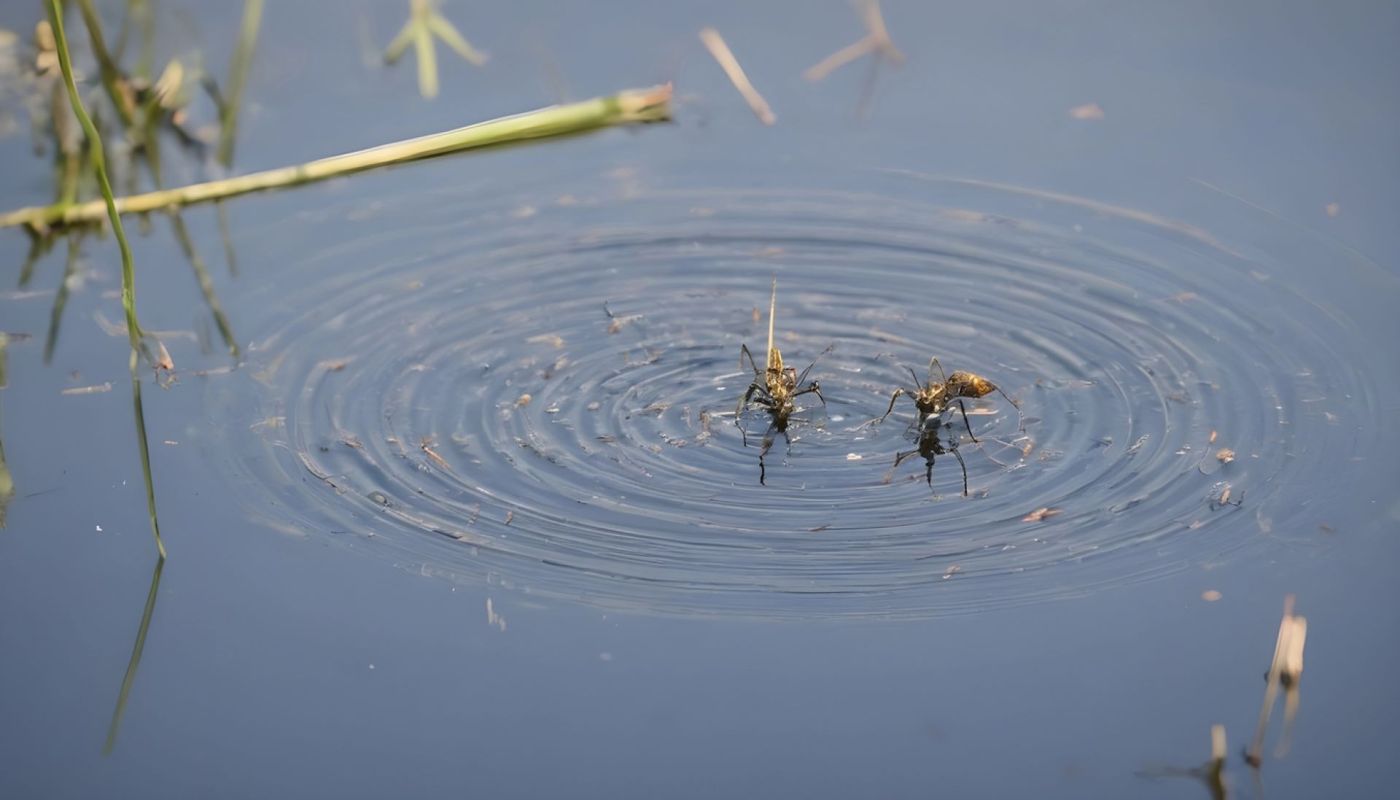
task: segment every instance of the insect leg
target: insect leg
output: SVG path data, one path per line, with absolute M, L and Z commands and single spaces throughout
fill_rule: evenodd
M 978 440 L 972 431 L 966 410 L 962 399 L 958 398 L 957 400 L 960 410 L 965 422 L 969 435 L 974 443 L 978 443 Z
M 893 409 L 898 397 L 905 393 L 904 388 L 897 388 L 892 394 L 889 405 L 886 412 L 881 417 L 871 420 L 871 424 L 877 424 L 881 422 L 890 415 Z
M 962 470 L 963 480 L 963 496 L 968 496 L 968 477 L 964 459 L 961 455 L 956 447 L 950 448 L 949 449 L 955 456 L 959 462 Z
M 819 381 L 814 381 L 797 391 L 791 396 L 795 397 L 810 393 L 816 394 L 816 395 L 825 407 L 826 402 L 820 391 Z
M 1013 407 L 1017 409 L 1018 415 L 1018 430 L 1024 431 L 1024 418 L 1019 403 L 1008 395 L 1008 394 L 999 387 L 995 387 L 997 392 L 1003 395 Z
M 760 476 L 760 485 L 766 485 L 766 469 L 765 458 L 773 444 L 773 433 L 777 425 L 776 421 L 773 422 L 764 434 L 759 456 Z M 785 429 L 783 434 L 786 435 Z
M 911 385 L 915 387 L 915 393 L 918 393 L 920 387 L 926 385 L 920 382 L 917 375 L 911 367 L 906 366 L 906 368 L 911 375 L 912 383 Z M 928 382 L 931 383 L 931 377 Z
M 735 420 L 736 426 L 740 429 L 744 446 L 747 447 L 747 437 L 746 432 L 742 424 L 742 415 L 743 411 L 756 392 L 762 391 L 762 387 L 755 383 L 750 385 L 745 393 L 741 398 L 735 410 Z
M 744 366 L 744 361 L 747 357 L 750 369 L 754 372 L 755 376 L 763 376 L 763 371 L 756 367 L 756 362 L 751 353 L 745 344 L 741 344 L 741 351 L 739 363 L 741 370 Z
M 802 372 L 797 378 L 794 385 L 800 385 L 804 383 L 808 374 L 820 359 L 823 356 L 831 352 L 835 346 L 834 343 L 826 348 Z

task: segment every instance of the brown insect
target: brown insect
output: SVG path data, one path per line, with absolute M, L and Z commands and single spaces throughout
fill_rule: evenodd
M 759 460 L 760 466 L 760 483 L 765 483 L 764 457 L 772 446 L 774 433 L 781 433 L 790 442 L 787 431 L 790 418 L 796 409 L 795 398 L 807 394 L 815 394 L 824 406 L 826 402 L 820 391 L 819 381 L 806 382 L 807 376 L 815 365 L 816 359 L 799 374 L 794 368 L 784 366 L 781 352 L 773 345 L 775 324 L 776 282 L 774 278 L 770 301 L 766 367 L 760 370 L 746 344 L 741 345 L 740 364 L 741 368 L 747 363 L 754 373 L 754 379 L 740 399 L 735 410 L 735 420 L 747 447 L 747 433 L 742 424 L 742 413 L 751 404 L 758 405 L 767 411 L 771 419 L 770 426 L 764 434 Z M 821 355 L 831 351 L 830 345 Z
M 897 453 L 892 471 L 908 458 L 916 454 L 921 455 L 926 461 L 926 481 L 932 488 L 931 477 L 935 456 L 952 452 L 959 462 L 963 477 L 963 495 L 968 496 L 968 481 L 965 461 L 958 451 L 956 439 L 946 446 L 941 441 L 937 433 L 943 422 L 943 415 L 955 400 L 962 415 L 970 437 L 974 443 L 979 441 L 972 431 L 963 400 L 980 398 L 994 391 L 1001 393 L 1014 406 L 1019 407 L 1005 392 L 984 377 L 965 371 L 956 371 L 951 375 L 945 375 L 937 356 L 930 361 L 926 380 L 921 383 L 912 369 L 908 370 L 914 382 L 911 388 L 899 387 L 893 392 L 886 413 L 870 423 L 877 424 L 889 416 L 901 394 L 911 396 L 917 408 L 918 449 Z M 933 374 L 936 367 L 940 378 L 935 381 Z
M 933 357 L 929 363 L 927 379 L 921 384 L 913 370 L 909 367 L 910 374 L 914 381 L 913 388 L 899 387 L 893 392 L 886 413 L 871 423 L 881 423 L 892 411 L 899 396 L 907 394 L 913 398 L 919 413 L 919 424 L 921 428 L 928 425 L 930 418 L 937 418 L 941 425 L 941 415 L 956 401 L 972 441 L 978 441 L 970 426 L 963 398 L 977 399 L 995 391 L 1002 394 L 1014 406 L 1019 407 L 1005 392 L 984 377 L 965 371 L 956 371 L 951 375 L 945 375 L 937 357 Z M 932 373 L 936 367 L 941 378 L 934 380 Z

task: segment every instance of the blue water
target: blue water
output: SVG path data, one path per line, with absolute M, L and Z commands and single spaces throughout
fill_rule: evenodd
M 0 330 L 11 333 L 0 430 L 14 486 L 0 541 L 0 796 L 744 796 L 1203 797 L 1203 784 L 1141 774 L 1204 763 L 1212 723 L 1229 731 L 1231 797 L 1258 794 L 1238 751 L 1251 739 L 1284 595 L 1294 594 L 1311 632 L 1291 752 L 1277 759 L 1272 731 L 1260 780 L 1269 797 L 1387 796 L 1397 777 L 1388 750 L 1397 645 L 1396 361 L 1400 180 L 1397 12 L 1387 4 L 981 5 L 884 4 L 888 24 L 908 63 L 880 68 L 864 111 L 865 60 L 811 85 L 800 71 L 861 34 L 846 5 L 446 5 L 450 18 L 493 59 L 479 70 L 441 50 L 442 95 L 429 103 L 416 95 L 412 59 L 386 71 L 368 58 L 400 25 L 407 4 L 299 4 L 266 10 L 234 167 L 244 173 L 620 88 L 676 82 L 676 122 L 414 165 L 228 204 L 239 274 L 226 270 L 212 208 L 185 211 L 244 354 L 234 371 L 164 219 L 134 241 L 142 323 L 166 335 L 180 381 L 144 391 L 161 523 L 170 552 L 139 671 L 111 755 L 101 754 L 155 564 L 132 425 L 125 342 L 96 321 L 121 319 L 113 242 L 89 236 L 51 365 L 41 355 L 64 259 L 62 243 L 18 291 L 24 234 L 0 231 Z M 933 356 L 996 381 L 1021 407 L 993 395 L 969 407 L 982 447 L 962 437 L 972 497 L 962 499 L 957 461 L 940 456 L 928 487 L 919 458 L 891 471 L 913 404 L 871 429 L 894 387 Z M 779 346 L 799 368 L 834 343 L 815 369 L 829 403 L 805 408 L 768 458 L 766 487 L 729 414 L 745 383 L 738 346 L 763 347 L 769 284 L 776 275 Z M 161 57 L 193 51 L 219 75 L 238 29 L 239 4 L 160 6 Z M 49 163 L 31 154 L 22 107 L 9 98 L 20 127 L 0 140 L 5 208 L 49 200 Z M 779 117 L 761 127 L 694 37 L 705 24 L 717 26 Z M 5 7 L 0 28 L 28 33 L 34 9 Z M 1072 119 L 1070 108 L 1097 102 L 1103 119 Z M 110 381 L 109 393 L 60 394 Z

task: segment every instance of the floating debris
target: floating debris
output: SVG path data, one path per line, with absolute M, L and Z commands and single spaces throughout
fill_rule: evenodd
M 78 387 L 73 387 L 60 390 L 62 395 L 72 396 L 97 394 L 110 392 L 113 387 L 111 382 L 105 382 L 100 384 Z
M 462 58 L 475 66 L 482 66 L 488 60 L 488 55 L 475 49 L 438 10 L 436 0 L 410 0 L 410 18 L 386 49 L 383 57 L 386 65 L 393 65 L 406 51 L 410 44 L 414 45 L 417 60 L 419 89 L 422 97 L 430 99 L 438 94 L 438 77 L 436 56 L 433 42 L 434 36 L 442 40 Z
M 867 29 L 867 34 L 856 42 L 833 53 L 803 73 L 806 79 L 813 82 L 821 81 L 835 70 L 865 55 L 874 53 L 896 65 L 902 64 L 905 58 L 891 40 L 882 15 L 878 0 L 863 0 L 860 4 L 860 12 Z
M 1276 641 L 1276 647 L 1266 677 L 1266 689 L 1254 740 L 1245 754 L 1246 761 L 1256 769 L 1262 766 L 1262 751 L 1271 714 L 1281 687 L 1285 694 L 1285 718 L 1280 740 L 1275 752 L 1276 759 L 1286 755 L 1291 739 L 1291 732 L 1300 702 L 1298 688 L 1303 668 L 1303 657 L 1307 628 L 1306 618 L 1293 614 L 1295 598 L 1292 594 L 1285 596 L 1283 615 Z
M 1101 120 L 1105 118 L 1104 110 L 1096 103 L 1088 103 L 1071 108 L 1068 115 L 1077 120 Z
M 1209 602 L 1216 602 L 1222 599 L 1223 595 L 1220 591 L 1212 589 L 1204 590 L 1201 596 L 1204 601 Z
M 567 356 L 561 355 L 549 366 L 544 369 L 540 374 L 543 380 L 549 380 L 562 370 L 568 366 L 571 362 Z
M 704 45 L 762 124 L 772 126 L 776 121 L 776 116 L 766 101 L 752 84 L 734 55 L 717 30 L 707 26 L 699 32 L 699 38 Z
M 1173 767 L 1164 767 L 1142 770 L 1137 773 L 1141 777 L 1153 779 L 1168 777 L 1177 778 L 1193 778 L 1205 784 L 1209 791 L 1213 800 L 1226 800 L 1228 792 L 1224 777 L 1224 770 L 1228 753 L 1228 746 L 1225 728 L 1222 724 L 1213 724 L 1210 731 L 1211 741 L 1211 756 L 1203 765 L 1189 768 Z
M 486 601 L 487 619 L 489 626 L 498 628 L 503 634 L 507 629 L 507 623 L 506 619 L 495 611 L 492 598 L 488 597 Z
M 1050 507 L 1042 507 L 1031 512 L 1021 519 L 1022 522 L 1039 522 L 1062 513 L 1062 509 Z
M 607 334 L 614 335 L 619 332 L 626 326 L 643 318 L 642 314 L 624 315 L 618 315 L 611 311 L 606 301 L 604 304 L 604 311 L 610 321 L 607 330 Z
M 1240 493 L 1239 497 L 1232 500 L 1233 494 L 1233 486 L 1228 482 L 1219 482 L 1213 488 L 1209 505 L 1210 509 L 1214 511 L 1228 505 L 1238 507 L 1242 505 L 1243 492 Z
M 552 346 L 557 349 L 562 348 L 566 345 L 564 338 L 557 334 L 542 334 L 527 338 L 526 342 L 532 344 L 547 344 Z
M 438 454 L 434 449 L 436 445 L 435 438 L 431 435 L 423 437 L 420 441 L 420 449 L 437 465 L 445 471 L 452 472 L 451 468 L 447 461 Z

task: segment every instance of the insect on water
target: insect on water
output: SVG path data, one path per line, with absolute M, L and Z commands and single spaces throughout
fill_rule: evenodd
M 982 376 L 966 371 L 957 371 L 947 376 L 936 356 L 930 360 L 926 379 L 921 382 L 911 367 L 910 372 L 913 382 L 910 388 L 899 387 L 892 393 L 886 413 L 870 422 L 877 425 L 889 416 L 901 395 L 909 395 L 914 401 L 917 410 L 918 449 L 898 453 L 892 470 L 916 453 L 926 460 L 926 480 L 931 487 L 931 475 L 935 456 L 951 452 L 958 459 L 963 475 L 963 495 L 968 496 L 968 481 L 965 461 L 957 449 L 956 439 L 946 446 L 941 442 L 938 433 L 943 424 L 943 415 L 955 401 L 961 413 L 970 438 L 975 443 L 979 441 L 972 430 L 963 400 L 980 398 L 996 391 L 1019 409 L 1018 404 L 996 385 Z M 938 372 L 938 379 L 933 378 L 935 367 Z
M 818 381 L 806 382 L 807 376 L 815 365 L 816 359 L 799 374 L 794 368 L 784 366 L 780 351 L 774 345 L 776 294 L 776 278 L 774 278 L 770 300 L 766 367 L 760 370 L 746 344 L 741 345 L 740 366 L 747 364 L 753 370 L 754 379 L 740 399 L 735 410 L 735 420 L 747 447 L 747 433 L 742 424 L 742 414 L 750 404 L 758 405 L 767 411 L 770 417 L 770 425 L 764 434 L 759 459 L 761 485 L 766 481 L 764 458 L 772 446 L 774 433 L 781 433 L 790 445 L 788 426 L 791 415 L 796 411 L 795 397 L 813 393 L 825 405 Z M 831 351 L 833 345 L 826 348 L 821 355 Z

